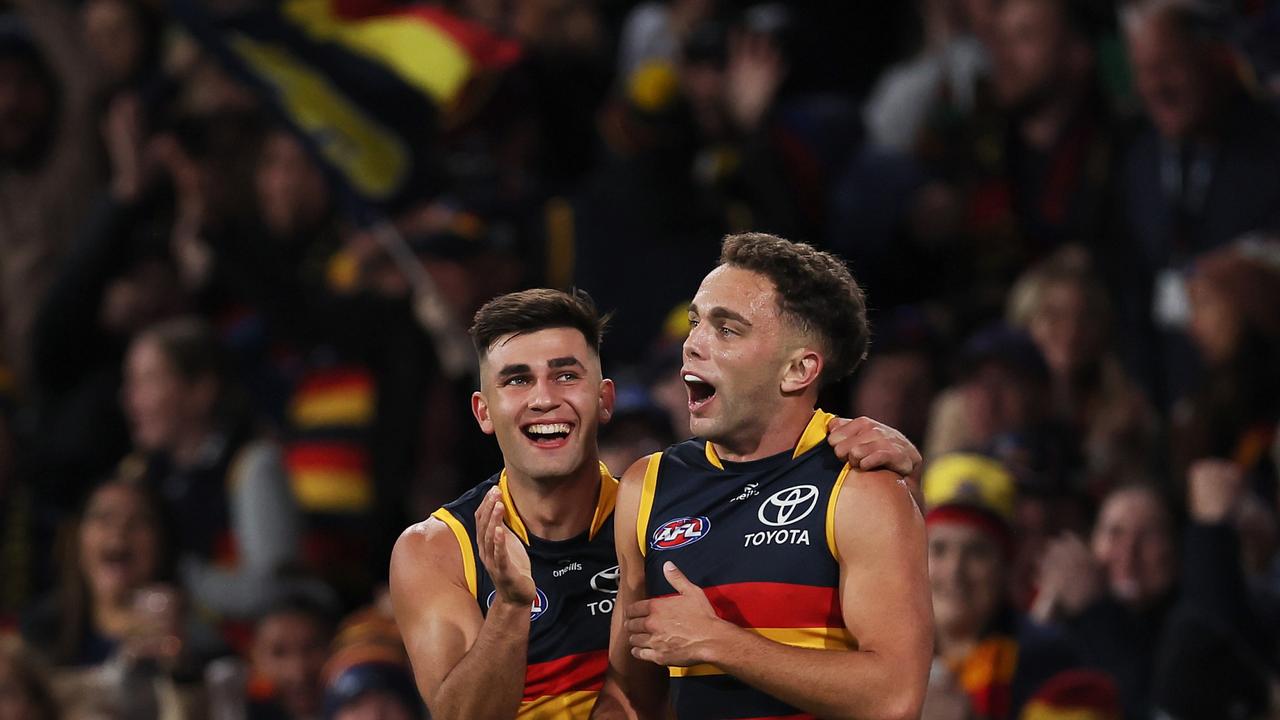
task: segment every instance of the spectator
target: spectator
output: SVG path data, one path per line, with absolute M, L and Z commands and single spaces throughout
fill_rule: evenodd
M 300 597 L 283 599 L 261 616 L 256 623 L 249 653 L 253 676 L 249 684 L 249 718 L 287 718 L 291 720 L 314 720 L 320 716 L 323 692 L 321 671 L 326 660 L 331 631 L 327 613 L 313 602 Z
M 426 709 L 417 690 L 401 637 L 386 607 L 374 606 L 356 612 L 343 621 L 335 638 L 333 651 L 325 667 L 324 720 L 420 720 L 426 716 Z
M 236 389 L 226 374 L 221 351 L 207 324 L 189 318 L 169 321 L 145 330 L 132 342 L 127 355 L 125 384 L 122 394 L 136 450 L 125 467 L 162 495 L 177 529 L 181 579 L 200 604 L 224 618 L 246 618 L 262 610 L 285 584 L 281 574 L 296 564 L 301 525 L 278 448 L 255 430 Z
M 1025 273 L 1013 288 L 1008 303 L 1008 322 L 1028 332 L 1049 369 L 1048 413 L 1072 434 L 1083 458 L 1086 487 L 1100 497 L 1110 485 L 1125 478 L 1142 475 L 1152 457 L 1155 438 L 1155 416 L 1139 389 L 1129 380 L 1116 355 L 1109 350 L 1110 310 L 1103 283 L 1094 272 L 1084 249 L 1075 246 L 1064 248 Z
M 938 375 L 933 356 L 936 339 L 927 319 L 917 308 L 901 308 L 876 324 L 875 351 L 865 360 L 858 373 L 851 397 L 852 415 L 872 417 L 899 430 L 915 443 L 924 443 L 929 408 L 937 391 Z
M 978 450 L 991 447 L 1001 438 L 1034 431 L 1041 425 L 1046 411 L 1038 400 L 1047 389 L 1048 371 L 1038 349 L 1024 333 L 996 324 L 982 330 L 966 342 L 961 359 L 961 379 L 957 384 L 939 394 L 932 405 L 925 451 L 928 457 L 956 450 Z
M 1276 496 L 1276 470 L 1266 449 L 1280 424 L 1280 324 L 1280 255 L 1280 244 L 1272 243 L 1255 247 L 1233 246 L 1210 252 L 1196 261 L 1189 279 L 1190 303 L 1189 334 L 1207 369 L 1201 386 L 1174 409 L 1173 424 L 1175 477 L 1182 477 L 1191 460 L 1204 457 L 1230 458 L 1245 470 L 1254 491 L 1273 501 Z
M 1159 404 L 1166 408 L 1189 389 L 1197 371 L 1181 338 L 1166 332 L 1180 328 L 1187 322 L 1183 273 L 1197 256 L 1255 230 L 1280 228 L 1280 121 L 1269 109 L 1249 96 L 1237 80 L 1221 24 L 1212 11 L 1214 5 L 1193 0 L 1147 0 L 1128 4 L 1121 15 L 1136 86 L 1150 124 L 1133 142 L 1124 159 L 1124 206 L 1127 232 L 1132 241 L 1115 247 L 1135 255 L 1108 260 L 1107 266 L 1125 269 L 1111 281 L 1123 300 L 1126 330 L 1140 340 L 1130 355 L 1145 368 L 1159 363 L 1149 375 Z
M 1041 622 L 1062 617 L 1066 632 L 1084 660 L 1112 674 L 1120 687 L 1126 717 L 1146 717 L 1150 713 L 1152 671 L 1167 617 L 1176 601 L 1175 586 L 1178 576 L 1178 557 L 1173 515 L 1159 491 L 1150 485 L 1129 484 L 1116 488 L 1103 500 L 1089 547 L 1073 535 L 1051 542 L 1042 564 L 1037 599 L 1031 615 Z
M 63 576 L 56 593 L 44 601 L 25 623 L 24 635 L 33 646 L 45 649 L 58 666 L 89 666 L 103 663 L 116 653 L 128 634 L 133 618 L 134 593 L 147 585 L 172 579 L 171 545 L 161 523 L 165 514 L 157 499 L 143 487 L 114 479 L 101 485 L 90 494 L 76 526 L 75 543 L 68 548 L 68 559 L 61 564 Z
M 62 255 L 80 224 L 83 210 L 103 180 L 95 143 L 97 128 L 92 104 L 96 73 L 80 42 L 73 12 L 63 0 L 20 0 L 11 4 L 20 11 L 21 20 L 9 14 L 0 19 L 0 161 L 5 172 L 0 180 L 0 202 L 6 210 L 0 217 L 0 312 L 3 316 L 4 350 L 19 387 L 25 387 L 31 370 L 28 339 L 37 300 L 43 295 Z
M 1044 680 L 1072 663 L 1070 655 L 1055 639 L 1025 622 L 1010 607 L 1007 594 L 1009 565 L 1014 551 L 1011 524 L 1015 498 L 1013 476 L 995 460 L 978 455 L 952 454 L 934 459 L 924 473 L 923 484 L 928 534 L 929 570 L 936 626 L 935 663 L 926 697 L 923 718 L 1011 718 Z
M 864 112 L 870 142 L 877 147 L 905 154 L 912 152 L 923 127 L 937 115 L 950 112 L 965 118 L 975 110 L 979 83 L 989 72 L 990 61 L 986 48 L 992 44 L 996 3 L 989 0 L 924 0 L 920 3 L 925 37 L 923 47 L 916 57 L 888 68 L 880 77 L 867 101 Z

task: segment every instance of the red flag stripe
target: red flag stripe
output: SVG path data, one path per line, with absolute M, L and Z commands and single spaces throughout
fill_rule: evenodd
M 333 390 L 354 390 L 371 391 L 373 386 L 371 375 L 364 369 L 352 369 L 350 370 L 337 370 L 318 373 L 308 376 L 301 382 L 296 394 L 301 395 L 317 392 Z
M 527 702 L 542 697 L 574 691 L 597 690 L 602 687 L 605 673 L 608 665 L 608 657 L 607 650 L 600 650 L 566 656 L 555 660 L 527 665 L 524 695 L 523 701 Z
M 294 445 L 287 450 L 286 465 L 292 471 L 314 468 L 323 468 L 359 472 L 363 472 L 369 470 L 369 459 L 367 451 L 361 447 L 330 444 L 307 443 Z

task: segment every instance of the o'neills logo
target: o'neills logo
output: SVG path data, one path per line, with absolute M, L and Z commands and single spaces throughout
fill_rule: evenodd
M 540 589 L 535 588 L 536 596 L 531 606 L 531 621 L 535 621 L 546 612 L 548 605 L 548 599 L 544 592 Z M 486 607 L 491 607 L 496 597 L 496 591 L 491 591 L 487 599 Z
M 664 523 L 654 531 L 651 541 L 651 547 L 656 550 L 670 550 L 689 545 L 703 538 L 709 532 L 711 524 L 708 518 L 704 516 L 675 518 Z

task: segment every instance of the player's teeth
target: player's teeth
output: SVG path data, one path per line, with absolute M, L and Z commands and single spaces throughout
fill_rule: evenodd
M 555 424 L 537 424 L 529 426 L 529 432 L 536 434 L 544 434 L 567 433 L 570 431 L 569 425 L 565 423 L 559 423 Z
M 686 374 L 683 379 L 688 382 L 702 382 L 701 378 L 690 374 Z

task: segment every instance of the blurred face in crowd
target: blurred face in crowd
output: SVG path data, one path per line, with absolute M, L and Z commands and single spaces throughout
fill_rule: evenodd
M 139 448 L 149 451 L 172 449 L 179 439 L 205 427 L 210 420 L 218 383 L 212 378 L 185 379 L 179 372 L 159 342 L 144 334 L 134 341 L 126 356 L 123 395 L 124 409 L 129 420 L 134 441 Z
M 1105 501 L 1098 516 L 1092 539 L 1092 551 L 1105 570 L 1109 588 L 1113 597 L 1133 607 L 1142 607 L 1163 596 L 1171 587 L 1175 579 L 1176 560 L 1169 515 L 1154 491 L 1144 488 L 1125 488 L 1112 493 Z
M 1033 390 L 1034 384 L 1017 371 L 1000 362 L 989 360 L 980 365 L 961 388 L 963 395 L 970 438 L 979 445 L 987 443 L 999 435 L 1026 428 L 1031 422 L 1036 394 Z
M 363 694 L 352 702 L 346 704 L 333 716 L 333 720 L 414 720 L 418 715 L 405 706 L 402 700 L 390 693 L 383 691 L 372 691 Z
M 994 616 L 999 607 L 1005 580 L 1005 563 L 999 545 L 989 533 L 971 525 L 954 522 L 935 522 L 928 526 L 929 573 L 935 621 L 941 633 L 953 638 L 975 638 Z
M 160 542 L 158 525 L 152 509 L 141 492 L 125 483 L 115 482 L 100 487 L 90 497 L 79 529 L 79 555 L 81 567 L 91 595 L 96 601 L 119 605 L 128 601 L 133 591 L 154 580 L 159 572 Z
M 1208 118 L 1211 102 L 1210 74 L 1206 65 L 1206 52 L 1166 17 L 1156 15 L 1129 24 L 1127 28 L 1128 50 L 1136 87 L 1146 112 L 1161 135 L 1171 139 L 1182 138 L 1195 131 Z
M 96 62 L 97 68 L 108 83 L 113 84 L 127 80 L 136 73 L 142 60 L 143 48 L 145 41 L 137 9 L 126 0 L 90 0 L 81 6 L 81 19 L 85 43 Z
M 682 376 L 687 387 L 690 416 L 690 431 L 697 436 L 732 448 L 754 446 L 770 416 L 783 397 L 780 386 L 791 354 L 801 341 L 799 335 L 781 315 L 776 290 L 771 280 L 762 274 L 729 265 L 720 265 L 703 280 L 689 308 L 690 332 L 684 343 Z
M 581 332 L 572 328 L 550 328 L 528 333 L 503 335 L 490 347 L 481 362 L 481 390 L 472 396 L 473 413 L 483 432 L 496 435 L 507 469 L 533 479 L 566 477 L 578 471 L 595 456 L 599 426 L 612 413 L 614 394 L 612 381 L 602 378 L 600 359 Z
M 1090 315 L 1085 289 L 1073 281 L 1056 281 L 1048 284 L 1044 289 L 1037 308 L 1029 319 L 1027 330 L 1054 375 L 1067 375 L 1096 359 L 1100 351 L 1100 334 L 1097 328 L 1098 317 Z
M 327 657 L 328 639 L 321 623 L 315 618 L 304 612 L 283 612 L 267 616 L 257 624 L 250 650 L 250 657 L 255 673 L 270 681 L 279 701 L 294 718 L 310 718 L 316 716 L 320 708 L 323 693 L 321 672 Z
M 329 203 L 329 194 L 323 174 L 307 154 L 300 142 L 288 133 L 276 131 L 265 140 L 255 174 L 256 187 L 260 213 L 269 230 L 278 237 L 289 238 L 314 228 L 325 216 Z
M 47 86 L 29 62 L 15 58 L 0 58 L 0 161 L 8 163 L 29 160 L 29 156 L 34 152 L 48 126 L 52 125 L 53 89 Z
M 1238 348 L 1243 331 L 1241 317 L 1234 306 L 1217 285 L 1203 278 L 1193 276 L 1188 285 L 1190 312 L 1188 332 L 1209 366 L 1222 365 L 1233 358 Z
M 995 36 L 993 81 L 997 95 L 1002 105 L 1015 110 L 1033 109 L 1047 98 L 1061 80 L 1067 44 L 1067 35 L 1060 9 L 1051 0 L 1011 0 L 999 8 L 995 20 Z
M 865 362 L 853 398 L 853 415 L 871 417 L 898 429 L 909 437 L 919 438 L 923 437 L 934 392 L 933 376 L 929 358 L 922 352 L 897 352 L 888 354 L 874 355 Z
M 728 124 L 726 105 L 726 79 L 724 67 L 709 61 L 700 60 L 692 62 L 686 62 L 681 65 L 680 78 L 683 91 L 697 124 L 705 135 L 716 138 L 727 130 Z

